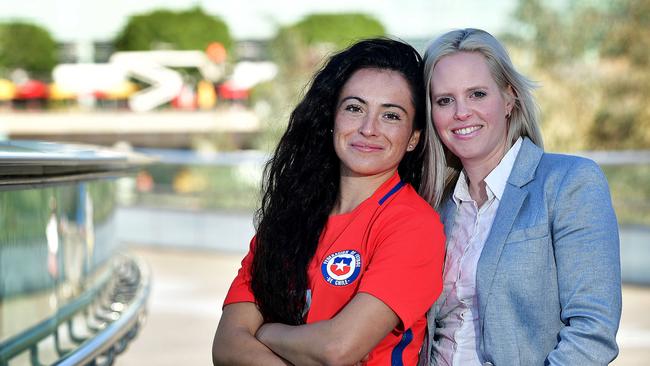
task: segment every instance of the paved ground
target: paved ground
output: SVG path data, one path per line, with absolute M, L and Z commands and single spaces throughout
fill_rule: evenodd
M 149 303 L 149 316 L 145 327 L 123 355 L 117 358 L 116 366 L 156 365 L 160 366 L 173 365 L 211 365 L 210 351 L 212 338 L 220 315 L 220 307 L 226 292 L 238 268 L 242 255 L 238 254 L 219 253 L 214 251 L 196 251 L 133 247 L 132 252 L 149 263 L 152 271 L 154 284 Z M 647 313 L 650 308 L 650 287 L 625 286 L 623 292 L 624 305 L 622 321 L 618 339 L 621 347 L 621 354 L 613 365 L 620 366 L 648 365 L 650 359 L 650 318 Z
M 146 249 L 138 248 L 132 252 L 149 263 L 152 274 L 153 286 L 149 301 L 149 315 L 145 326 L 123 355 L 117 358 L 116 366 L 167 365 L 211 365 L 211 343 L 221 312 L 221 306 L 230 283 L 236 274 L 242 254 L 217 254 L 213 251 L 185 251 L 170 249 Z

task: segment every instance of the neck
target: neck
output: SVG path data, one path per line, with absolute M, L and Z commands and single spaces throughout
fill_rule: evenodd
M 498 165 L 507 152 L 505 144 L 502 149 L 497 150 L 493 155 L 480 160 L 473 160 L 461 161 L 468 181 L 469 192 L 472 199 L 476 201 L 479 207 L 487 200 L 487 196 L 485 179 Z
M 473 199 L 477 198 L 473 196 L 475 192 L 485 191 L 485 184 L 484 180 L 489 174 L 497 165 L 490 166 L 479 164 L 474 165 L 472 164 L 463 164 L 463 166 L 468 182 L 470 193 Z
M 376 175 L 368 176 L 350 176 L 342 175 L 340 179 L 339 196 L 332 212 L 333 215 L 344 214 L 352 211 L 362 202 L 368 198 L 385 182 L 393 176 L 394 171 L 391 171 Z
M 482 176 L 482 178 L 472 178 L 468 172 L 466 171 L 468 182 L 469 193 L 471 198 L 476 202 L 478 207 L 481 207 L 487 200 L 487 195 L 486 184 L 484 180 L 487 175 Z

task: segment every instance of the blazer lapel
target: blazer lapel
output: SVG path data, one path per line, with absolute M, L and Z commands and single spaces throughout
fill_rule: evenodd
M 479 259 L 477 270 L 477 289 L 479 304 L 479 317 L 482 330 L 487 302 L 501 253 L 508 235 L 528 193 L 523 187 L 534 178 L 535 172 L 544 151 L 532 143 L 528 138 L 524 139 L 510 175 L 490 231 Z
M 441 208 L 440 213 L 446 237 L 447 239 L 450 236 L 453 228 L 454 218 L 456 211 L 456 204 L 450 196 L 446 201 Z

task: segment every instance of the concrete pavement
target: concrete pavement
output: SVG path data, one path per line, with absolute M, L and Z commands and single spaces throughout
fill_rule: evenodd
M 169 365 L 211 365 L 211 343 L 221 312 L 221 306 L 230 284 L 240 264 L 242 254 L 223 254 L 210 251 L 187 251 L 171 249 L 147 248 L 135 248 L 130 251 L 150 264 L 153 286 L 148 305 L 148 315 L 146 324 L 125 352 L 116 359 L 116 366 Z
M 149 302 L 149 314 L 146 325 L 124 353 L 117 358 L 116 365 L 123 366 L 158 365 L 190 365 L 207 366 L 211 365 L 211 343 L 221 312 L 221 305 L 231 282 L 235 275 L 243 254 L 219 252 L 212 250 L 181 250 L 131 246 L 130 252 L 145 260 L 151 267 L 153 278 L 153 287 Z M 612 364 L 616 366 L 646 366 L 650 360 L 650 317 L 647 312 L 650 307 L 650 287 L 625 286 L 623 290 L 623 314 L 618 339 L 621 350 L 620 357 Z

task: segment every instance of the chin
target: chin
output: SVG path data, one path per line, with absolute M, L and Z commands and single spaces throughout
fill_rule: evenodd
M 392 170 L 376 169 L 368 169 L 366 170 L 356 170 L 351 173 L 355 176 L 364 176 L 368 177 L 372 176 L 376 176 L 384 174 L 392 174 L 393 172 Z

